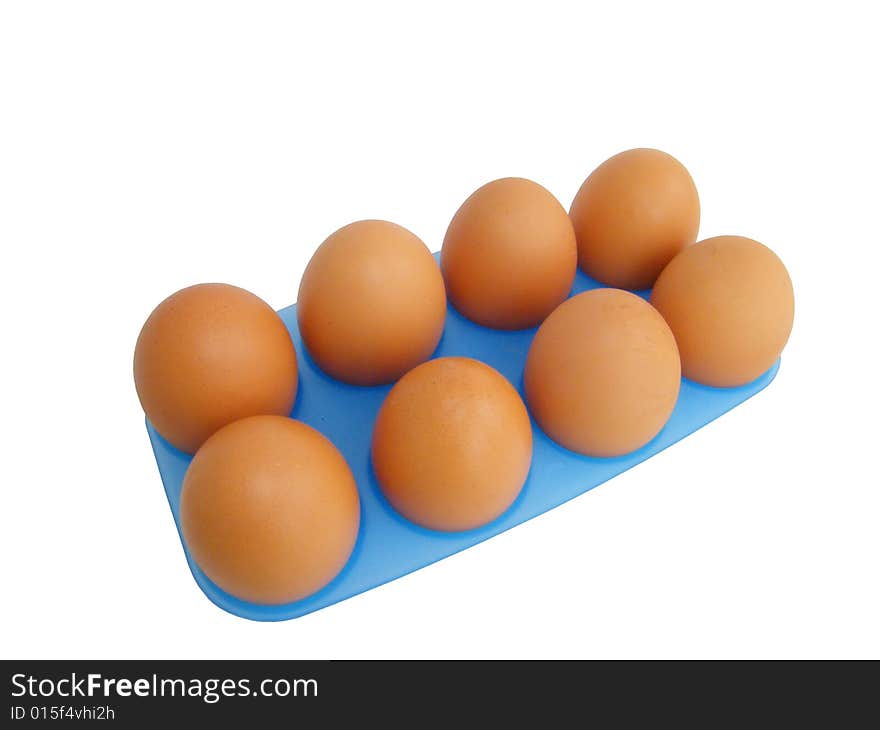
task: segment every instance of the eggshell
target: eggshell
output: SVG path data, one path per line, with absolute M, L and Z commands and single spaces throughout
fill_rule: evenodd
M 681 250 L 696 240 L 700 219 L 700 205 L 697 190 L 687 169 L 673 157 L 656 149 L 633 149 L 614 156 L 602 163 L 585 181 L 574 198 L 570 212 L 577 238 L 579 265 L 584 272 L 606 285 L 628 289 L 642 289 L 650 287 L 665 265 Z
M 224 425 L 247 416 L 265 414 L 290 414 L 296 396 L 298 373 L 295 349 L 285 325 L 275 311 L 260 298 L 240 288 L 223 284 L 201 284 L 181 290 L 160 303 L 146 321 L 138 338 L 134 356 L 134 375 L 137 392 L 148 419 L 164 438 L 181 450 L 192 453 L 212 434 Z
M 454 306 L 466 317 L 488 327 L 511 330 L 536 326 L 569 294 L 577 268 L 577 249 L 573 227 L 565 210 L 552 194 L 537 183 L 521 178 L 505 178 L 486 184 L 471 195 L 455 214 L 446 233 L 441 254 L 441 265 L 449 296 Z
M 431 356 L 441 337 L 446 315 L 446 298 L 443 280 L 436 262 L 422 241 L 406 229 L 387 221 L 369 220 L 350 224 L 338 230 L 323 242 L 310 261 L 301 280 L 297 308 L 299 328 L 308 353 L 322 370 L 334 378 L 352 384 L 366 386 L 389 383 Z
M 372 464 L 383 494 L 397 511 L 416 524 L 439 531 L 461 531 L 487 524 L 503 513 L 515 500 L 527 477 L 532 457 L 532 431 L 526 408 L 513 386 L 496 370 L 479 361 L 461 357 L 443 357 L 424 363 L 408 373 L 391 389 L 377 416 L 372 439 Z
M 539 328 L 528 353 L 524 376 L 526 399 L 533 416 L 550 438 L 569 449 L 591 456 L 610 457 L 622 455 L 638 449 L 656 436 L 670 417 L 676 402 L 680 385 L 680 362 L 674 337 L 660 314 L 649 304 L 634 294 L 617 289 L 596 289 L 575 296 L 558 307 Z
M 329 440 L 304 423 L 279 416 L 258 416 L 237 421 L 216 432 L 196 453 L 183 480 L 180 509 L 181 531 L 192 559 L 216 585 L 240 599 L 261 604 L 281 604 L 296 601 L 316 592 L 332 580 L 346 564 L 357 540 L 361 508 L 354 478 L 344 458 Z
M 783 263 L 769 248 L 751 239 L 737 236 L 720 236 L 705 240 L 685 250 L 672 260 L 659 277 L 652 293 L 651 302 L 665 318 L 675 335 L 681 355 L 683 373 L 688 378 L 704 384 L 721 387 L 739 386 L 752 381 L 768 370 L 781 354 L 792 329 L 794 313 L 794 298 L 791 280 Z

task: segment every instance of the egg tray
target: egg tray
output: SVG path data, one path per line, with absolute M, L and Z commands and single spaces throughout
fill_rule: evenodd
M 298 329 L 294 304 L 279 312 L 297 348 L 300 381 L 292 417 L 307 423 L 329 438 L 345 457 L 355 476 L 361 500 L 361 521 L 357 542 L 347 564 L 334 580 L 312 596 L 284 605 L 260 605 L 240 600 L 223 591 L 198 568 L 180 537 L 192 575 L 206 596 L 219 607 L 237 616 L 259 621 L 274 621 L 296 618 L 351 597 L 445 558 L 543 513 L 587 491 L 675 443 L 759 392 L 772 381 L 778 370 L 779 362 L 756 380 L 741 387 L 722 389 L 705 386 L 683 379 L 678 400 L 669 422 L 653 440 L 635 452 L 616 458 L 593 458 L 574 453 L 550 440 L 533 421 L 534 449 L 530 472 L 520 495 L 507 511 L 488 525 L 464 532 L 444 533 L 419 527 L 395 512 L 381 494 L 370 463 L 371 430 L 379 408 L 391 386 L 354 387 L 332 379 L 319 370 L 305 350 Z M 489 364 L 511 381 L 522 395 L 523 371 L 528 350 L 537 328 L 512 332 L 489 329 L 467 320 L 450 306 L 442 339 L 433 357 L 468 356 Z M 147 422 L 147 428 L 174 520 L 180 533 L 180 492 L 191 457 L 172 446 Z M 602 286 L 578 270 L 571 295 Z M 636 292 L 647 300 L 650 291 Z

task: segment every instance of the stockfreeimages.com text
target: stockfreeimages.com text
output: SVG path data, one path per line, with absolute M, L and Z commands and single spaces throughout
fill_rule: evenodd
M 55 697 L 71 698 L 76 697 L 191 697 L 202 698 L 206 703 L 213 704 L 225 697 L 316 697 L 318 690 L 317 680 L 312 678 L 278 679 L 265 679 L 252 683 L 250 679 L 200 679 L 196 678 L 186 679 L 159 677 L 154 673 L 151 677 L 131 678 L 104 677 L 100 674 L 72 675 L 60 679 L 40 678 L 23 674 L 12 675 L 12 697 L 50 698 Z

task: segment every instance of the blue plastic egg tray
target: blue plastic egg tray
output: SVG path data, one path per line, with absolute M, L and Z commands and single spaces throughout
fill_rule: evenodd
M 521 494 L 507 512 L 488 525 L 467 532 L 440 533 L 412 524 L 395 512 L 383 498 L 372 471 L 369 453 L 374 418 L 391 386 L 353 387 L 327 377 L 310 359 L 299 336 L 294 305 L 280 311 L 297 349 L 300 382 L 292 416 L 314 427 L 334 442 L 349 463 L 358 484 L 361 502 L 360 534 L 348 564 L 332 582 L 310 597 L 285 605 L 260 605 L 242 601 L 221 590 L 201 572 L 183 545 L 189 566 L 198 585 L 211 601 L 232 614 L 257 621 L 276 621 L 299 617 L 386 583 L 485 540 L 576 497 L 668 447 L 753 396 L 769 384 L 777 373 L 779 363 L 749 385 L 726 389 L 708 387 L 683 379 L 678 402 L 670 419 L 658 436 L 640 450 L 617 458 L 595 458 L 579 455 L 552 442 L 533 421 L 534 451 L 530 473 Z M 527 353 L 536 329 L 512 332 L 487 329 L 464 318 L 450 306 L 444 333 L 434 357 L 467 356 L 489 363 L 513 383 L 522 395 L 523 370 Z M 179 505 L 182 482 L 191 457 L 168 444 L 148 422 L 147 428 L 175 522 L 180 532 Z M 601 286 L 578 271 L 571 295 Z M 647 299 L 649 291 L 637 292 Z

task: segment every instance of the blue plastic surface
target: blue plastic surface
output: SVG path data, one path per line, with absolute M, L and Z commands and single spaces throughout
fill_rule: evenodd
M 437 533 L 412 524 L 394 512 L 381 495 L 370 466 L 369 447 L 374 417 L 391 386 L 361 388 L 343 384 L 324 375 L 308 357 L 298 332 L 294 305 L 279 312 L 291 333 L 298 354 L 300 385 L 292 416 L 316 428 L 338 447 L 354 472 L 361 498 L 361 526 L 357 543 L 347 566 L 327 587 L 307 598 L 287 605 L 267 606 L 244 602 L 224 592 L 208 579 L 186 553 L 187 561 L 198 585 L 214 604 L 241 617 L 262 621 L 292 619 L 335 603 L 402 576 L 487 539 L 576 497 L 666 448 L 756 394 L 771 382 L 779 367 L 778 361 L 767 373 L 746 386 L 721 390 L 683 380 L 678 402 L 669 422 L 654 440 L 636 452 L 617 458 L 592 458 L 573 453 L 554 443 L 533 422 L 534 452 L 530 475 L 519 497 L 505 514 L 482 528 L 460 533 Z M 434 357 L 458 355 L 480 359 L 497 369 L 522 392 L 522 377 L 526 355 L 536 329 L 514 332 L 493 331 L 470 322 L 450 307 L 443 337 Z M 191 457 L 169 445 L 148 422 L 147 427 L 173 516 L 179 532 L 179 498 L 183 478 Z M 600 286 L 579 270 L 571 295 Z M 638 292 L 646 298 L 650 292 Z

